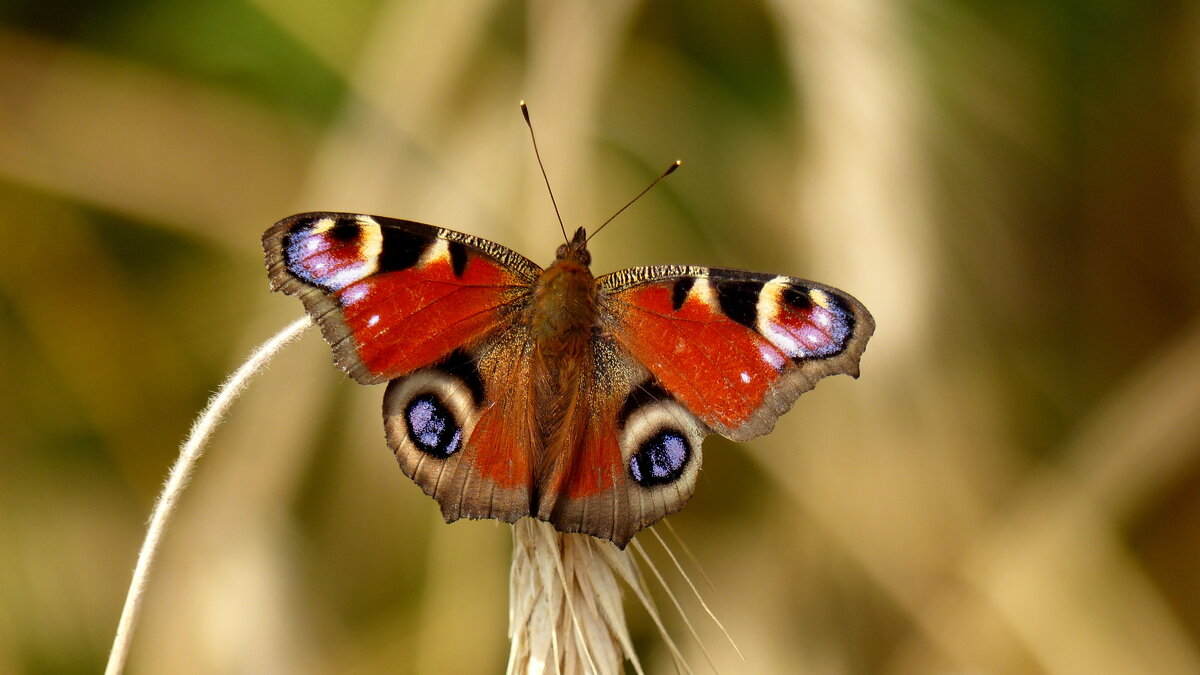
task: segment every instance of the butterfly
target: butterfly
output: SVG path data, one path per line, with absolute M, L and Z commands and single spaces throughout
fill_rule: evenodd
M 531 515 L 564 532 L 583 532 L 625 546 L 638 531 L 681 508 L 696 488 L 704 438 L 713 432 L 739 442 L 771 432 L 777 418 L 822 377 L 842 373 L 858 377 L 859 360 L 874 329 L 873 317 L 859 301 L 839 289 L 797 278 L 728 269 L 674 265 L 630 268 L 594 278 L 584 227 L 558 249 L 553 263 L 545 269 L 502 245 L 461 232 L 405 220 L 349 213 L 315 212 L 286 217 L 264 233 L 263 244 L 272 290 L 298 296 L 332 348 L 335 363 L 359 384 L 387 384 L 382 410 L 387 441 L 404 473 L 439 503 L 444 519 L 491 518 L 509 522 Z

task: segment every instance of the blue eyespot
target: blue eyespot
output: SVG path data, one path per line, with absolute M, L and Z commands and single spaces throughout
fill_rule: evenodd
M 677 430 L 665 429 L 657 433 L 642 444 L 629 460 L 630 472 L 635 482 L 644 487 L 652 487 L 673 482 L 681 477 L 693 453 L 685 436 Z
M 435 458 L 444 459 L 449 457 L 459 450 L 462 432 L 460 427 L 451 413 L 438 397 L 430 393 L 425 393 L 412 399 L 406 407 L 405 416 L 409 438 L 418 449 Z

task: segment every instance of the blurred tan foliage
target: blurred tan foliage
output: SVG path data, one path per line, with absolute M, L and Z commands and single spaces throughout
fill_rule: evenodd
M 97 672 L 105 658 L 149 505 L 195 410 L 251 347 L 299 314 L 299 303 L 267 293 L 258 237 L 274 220 L 305 209 L 346 210 L 415 219 L 484 235 L 547 262 L 559 235 L 515 104 L 529 100 L 549 172 L 569 224 L 594 226 L 678 155 L 686 165 L 594 242 L 598 273 L 634 264 L 687 263 L 743 267 L 818 279 L 849 290 L 871 308 L 879 325 L 857 382 L 838 377 L 805 396 L 769 437 L 739 446 L 710 438 L 697 497 L 672 522 L 713 581 L 706 595 L 748 657 L 743 664 L 710 624 L 701 634 L 723 673 L 1200 673 L 1200 5 L 1185 0 L 1003 3 L 977 1 L 549 2 L 133 0 L 75 3 L 10 0 L 0 5 L 0 365 L 0 673 Z M 326 347 L 312 334 L 273 364 L 218 434 L 168 539 L 130 662 L 132 673 L 497 672 L 504 667 L 509 529 L 491 522 L 442 525 L 435 505 L 401 475 L 382 440 L 378 390 L 356 386 L 332 368 Z M 669 657 L 648 620 L 630 608 L 634 639 L 650 672 L 668 672 Z M 696 644 L 679 639 L 693 665 L 703 667 Z

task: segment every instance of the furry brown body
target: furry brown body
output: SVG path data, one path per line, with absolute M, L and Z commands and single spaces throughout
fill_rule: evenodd
M 575 450 L 582 441 L 588 422 L 590 389 L 594 380 L 593 335 L 597 322 L 597 284 L 589 269 L 590 255 L 586 248 L 586 231 L 580 227 L 571 242 L 559 247 L 555 262 L 539 276 L 528 312 L 528 320 L 533 341 L 533 381 L 534 423 L 538 427 L 530 432 L 538 450 L 534 459 L 535 474 L 551 478 L 552 485 L 541 485 L 552 495 L 557 495 L 563 478 L 571 473 L 571 459 L 580 455 Z M 549 515 L 555 506 L 551 503 L 541 503 L 540 495 L 533 495 L 532 503 L 536 511 Z

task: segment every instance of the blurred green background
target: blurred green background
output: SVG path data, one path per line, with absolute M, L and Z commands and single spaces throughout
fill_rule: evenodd
M 637 264 L 682 263 L 733 266 L 817 279 L 846 289 L 868 305 L 879 324 L 857 381 L 835 377 L 802 398 L 771 436 L 741 445 L 710 438 L 696 498 L 671 521 L 713 582 L 703 592 L 747 656 L 743 664 L 693 601 L 685 604 L 722 673 L 1190 674 L 1200 669 L 1200 5 L 1192 1 L 777 0 L 773 2 L 492 1 L 124 0 L 102 2 L 0 1 L 0 405 L 0 673 L 92 673 L 103 666 L 151 502 L 195 412 L 250 349 L 301 313 L 296 300 L 268 293 L 258 238 L 278 218 L 304 210 L 348 210 L 420 220 L 492 238 L 546 264 L 560 238 L 516 103 L 528 99 L 550 177 L 569 226 L 595 226 L 678 156 L 686 164 L 593 242 L 596 273 Z M 490 522 L 442 524 L 435 504 L 400 473 L 382 438 L 379 389 L 356 386 L 334 368 L 314 330 L 257 380 L 215 439 L 168 535 L 131 656 L 131 673 L 500 672 L 506 656 L 508 527 Z M 641 608 L 628 607 L 636 641 L 651 672 L 671 672 L 667 652 Z M 694 667 L 707 668 L 677 616 L 664 612 Z M 653 537 L 641 536 L 656 559 L 666 561 Z

